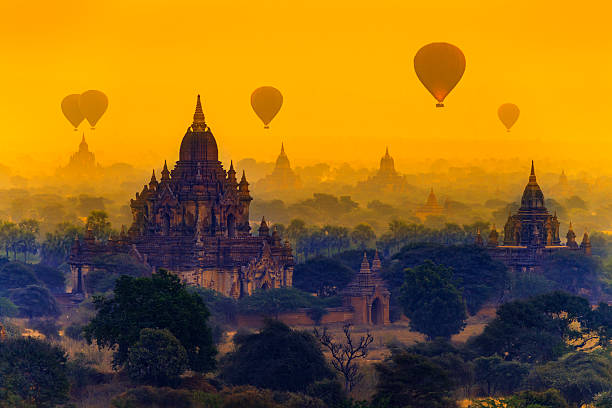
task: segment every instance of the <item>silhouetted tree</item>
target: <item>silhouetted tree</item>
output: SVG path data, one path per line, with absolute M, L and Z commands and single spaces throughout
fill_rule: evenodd
M 430 261 L 426 261 L 423 265 L 405 271 L 405 282 L 401 289 L 400 302 L 406 315 L 410 320 L 411 328 L 424 334 L 430 339 L 437 337 L 449 338 L 460 331 L 465 327 L 467 316 L 465 304 L 460 292 L 455 286 L 452 280 L 452 270 L 442 265 L 437 265 Z
M 195 371 L 204 372 L 214 368 L 216 351 L 208 323 L 209 313 L 200 296 L 188 290 L 175 275 L 162 269 L 150 278 L 139 278 L 123 275 L 116 281 L 113 295 L 108 297 L 100 296 L 94 297 L 94 304 L 97 314 L 84 329 L 84 337 L 90 343 L 95 340 L 99 347 L 116 348 L 113 364 L 117 367 L 126 363 L 129 350 L 140 338 L 140 331 L 144 328 L 168 329 L 181 343 L 187 352 L 190 368 Z
M 328 366 L 321 351 L 319 342 L 310 333 L 293 330 L 279 321 L 268 320 L 264 328 L 258 333 L 234 336 L 235 351 L 227 354 L 221 361 L 221 376 L 231 384 L 240 385 L 248 384 L 263 388 L 288 391 L 305 391 L 309 386 L 317 381 L 333 377 L 333 373 Z
M 314 333 L 321 343 L 331 354 L 331 365 L 343 376 L 345 389 L 350 392 L 357 383 L 364 377 L 359 371 L 359 366 L 356 360 L 366 358 L 368 353 L 368 348 L 374 339 L 369 331 L 356 342 L 352 337 L 351 328 L 351 324 L 345 324 L 343 327 L 343 332 L 345 339 L 339 341 L 334 339 L 325 327 L 322 332 L 315 327 Z

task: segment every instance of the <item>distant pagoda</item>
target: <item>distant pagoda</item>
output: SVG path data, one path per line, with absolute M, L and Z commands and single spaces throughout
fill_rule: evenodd
M 590 238 L 585 231 L 582 242 L 579 246 L 575 240 L 576 236 L 570 221 L 566 245 L 561 243 L 559 231 L 560 225 L 556 213 L 551 215 L 545 206 L 545 201 L 543 193 L 537 182 L 533 160 L 529 180 L 524 190 L 521 200 L 521 206 L 516 214 L 509 214 L 503 233 L 503 243 L 499 244 L 498 240 L 499 234 L 493 225 L 486 245 L 479 233 L 476 239 L 476 245 L 485 245 L 493 258 L 501 261 L 514 271 L 530 271 L 538 269 L 546 258 L 559 251 L 579 251 L 587 255 L 591 254 Z
M 275 166 L 271 174 L 268 175 L 256 183 L 259 190 L 272 191 L 294 190 L 302 187 L 302 183 L 300 178 L 291 167 L 290 162 L 284 148 L 284 143 L 281 144 L 281 150 L 276 160 Z

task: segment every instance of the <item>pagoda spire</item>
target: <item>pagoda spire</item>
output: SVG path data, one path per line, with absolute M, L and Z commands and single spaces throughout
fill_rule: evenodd
M 150 183 L 155 183 L 157 182 L 155 174 L 155 170 L 153 169 L 151 178 Z
M 536 182 L 536 178 L 534 166 L 534 161 L 532 160 L 531 166 L 531 170 L 529 180 L 529 182 Z
M 163 181 L 170 180 L 170 173 L 168 169 L 166 159 L 164 162 L 164 166 L 161 173 L 162 175 L 162 176 L 161 180 Z
M 283 155 L 285 155 L 284 144 L 285 143 L 281 142 L 281 150 L 280 154 Z
M 206 127 L 205 118 L 202 107 L 201 102 L 200 96 L 198 93 L 197 100 L 195 111 L 193 118 L 193 121 L 192 128 L 194 132 L 199 131 L 204 131 Z

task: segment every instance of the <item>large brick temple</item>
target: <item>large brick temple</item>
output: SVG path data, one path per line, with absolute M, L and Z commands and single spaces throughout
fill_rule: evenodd
M 489 253 L 494 259 L 501 261 L 512 270 L 517 272 L 534 271 L 539 270 L 545 260 L 560 251 L 572 251 L 590 255 L 591 251 L 590 239 L 586 231 L 579 246 L 570 221 L 566 236 L 567 242 L 563 244 L 560 238 L 560 223 L 555 212 L 553 215 L 546 208 L 544 195 L 536 179 L 535 169 L 532 161 L 530 177 L 522 195 L 520 208 L 516 214 L 509 214 L 508 218 L 503 231 L 503 242 L 499 242 L 499 234 L 493 225 L 486 243 L 479 233 L 476 238 L 476 245 L 486 246 Z
M 216 139 L 207 125 L 198 94 L 193 122 L 182 139 L 178 161 L 171 172 L 165 163 L 158 182 L 154 172 L 149 183 L 130 201 L 134 221 L 128 231 L 106 242 L 97 242 L 89 230 L 83 240 L 75 241 L 70 259 L 74 293 L 87 293 L 85 276 L 95 268 L 95 259 L 101 255 L 123 253 L 130 254 L 155 270 L 165 268 L 175 273 L 186 283 L 212 289 L 235 298 L 251 294 L 254 290 L 291 286 L 294 262 L 291 248 L 288 242 L 282 243 L 277 230 L 271 231 L 265 220 L 261 222 L 257 236 L 250 235 L 249 208 L 252 199 L 244 171 L 239 183 L 232 163 L 226 172 L 219 160 Z

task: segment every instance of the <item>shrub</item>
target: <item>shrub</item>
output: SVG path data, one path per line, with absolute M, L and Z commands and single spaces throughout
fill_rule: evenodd
M 37 407 L 44 408 L 51 407 L 68 401 L 69 384 L 67 375 L 66 356 L 63 350 L 46 342 L 30 338 L 16 338 L 0 342 L 0 400 L 6 398 L 11 394 L 15 395 L 24 400 L 33 402 Z
M 10 299 L 15 305 L 19 307 L 19 313 L 21 316 L 31 318 L 45 316 L 57 316 L 61 313 L 55 299 L 51 294 L 47 288 L 41 286 L 31 285 L 24 288 L 13 289 L 10 293 Z
M 140 339 L 130 348 L 126 365 L 127 371 L 130 377 L 134 381 L 157 386 L 176 385 L 180 376 L 188 366 L 188 360 L 186 350 L 171 332 L 166 329 L 152 329 L 146 328 L 141 330 L 140 335 Z

